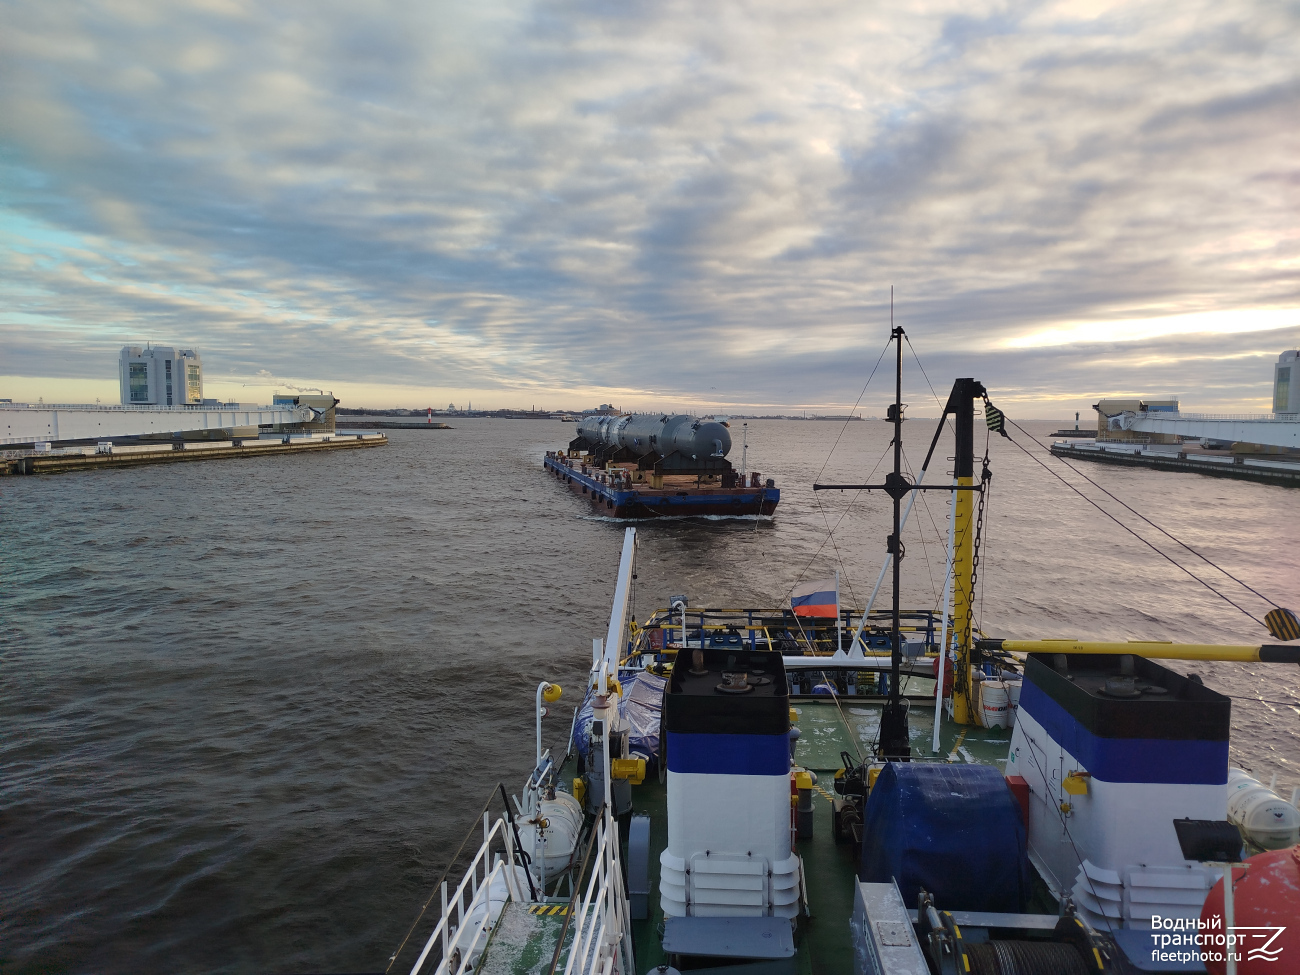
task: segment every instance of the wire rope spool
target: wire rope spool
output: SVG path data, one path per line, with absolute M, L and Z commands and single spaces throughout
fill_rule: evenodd
M 933 975 L 1104 975 L 1127 970 L 1117 959 L 1119 952 L 1112 941 L 1092 929 L 1075 915 L 1069 914 L 1059 920 L 1049 939 L 1035 940 L 1012 939 L 974 940 L 966 936 L 950 912 L 937 910 L 929 892 L 923 890 L 918 901 L 918 936 Z M 988 934 L 981 932 L 976 938 L 986 938 Z
M 1088 975 L 1089 970 L 1074 945 L 1057 942 L 1038 941 L 1001 940 L 982 943 L 964 943 L 964 953 L 969 962 L 971 975 Z

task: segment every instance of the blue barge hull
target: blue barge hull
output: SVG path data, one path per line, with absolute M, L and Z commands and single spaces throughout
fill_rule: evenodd
M 733 487 L 668 485 L 659 490 L 644 484 L 615 478 L 570 460 L 561 453 L 549 451 L 544 460 L 544 468 L 578 495 L 587 498 L 596 512 L 614 518 L 635 519 L 639 518 L 704 516 L 737 517 L 774 514 L 780 498 L 779 488 L 754 484 Z M 755 474 L 751 480 L 759 480 Z

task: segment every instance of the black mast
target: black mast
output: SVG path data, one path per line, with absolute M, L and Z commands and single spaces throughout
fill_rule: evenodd
M 896 390 L 895 401 L 888 411 L 888 418 L 894 423 L 894 470 L 886 477 L 886 489 L 893 502 L 893 523 L 887 549 L 892 556 L 892 610 L 891 663 L 889 697 L 881 716 L 879 747 L 878 754 L 885 759 L 908 760 L 910 756 L 907 713 L 903 706 L 900 693 L 902 649 L 901 641 L 900 604 L 901 561 L 904 556 L 904 547 L 901 540 L 901 502 L 912 486 L 902 473 L 902 438 L 903 406 L 901 399 L 902 344 L 905 334 L 901 327 L 891 327 L 891 338 L 896 344 Z M 891 321 L 892 317 L 892 292 L 891 288 Z
M 905 550 L 901 537 L 901 500 L 911 492 L 924 490 L 961 491 L 981 491 L 984 483 L 973 484 L 973 402 L 985 394 L 984 387 L 974 379 L 957 379 L 920 470 L 928 469 L 948 415 L 956 415 L 956 477 L 969 483 L 948 485 L 920 485 L 907 480 L 902 471 L 902 437 L 903 405 L 901 401 L 902 343 L 906 337 L 903 328 L 893 326 L 893 293 L 891 287 L 891 340 L 897 344 L 895 402 L 887 409 L 887 420 L 894 425 L 894 465 L 882 484 L 813 484 L 813 490 L 883 490 L 893 499 L 893 530 L 888 539 L 887 551 L 893 558 L 893 583 L 890 686 L 888 698 L 882 712 L 877 756 L 886 760 L 907 761 L 911 758 L 908 728 L 908 716 L 902 701 L 900 686 L 902 651 L 900 600 L 901 563 Z

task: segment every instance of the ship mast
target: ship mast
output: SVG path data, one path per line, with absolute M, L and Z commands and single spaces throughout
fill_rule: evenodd
M 887 417 L 894 424 L 893 446 L 894 462 L 892 472 L 886 476 L 886 491 L 893 500 L 893 521 L 887 549 L 892 558 L 891 666 L 889 696 L 881 715 L 878 754 L 887 760 L 908 760 L 910 756 L 907 713 L 903 706 L 900 692 L 901 678 L 902 644 L 900 604 L 901 561 L 905 554 L 901 538 L 901 501 L 912 487 L 902 473 L 902 439 L 903 405 L 901 401 L 902 379 L 902 345 L 905 331 L 900 327 L 892 327 L 890 336 L 896 345 L 896 375 L 895 402 L 888 410 Z
M 895 402 L 888 407 L 887 420 L 894 425 L 893 443 L 894 463 L 883 484 L 813 484 L 813 490 L 884 490 L 893 500 L 893 523 L 886 550 L 892 558 L 892 602 L 890 684 L 888 698 L 882 711 L 877 756 L 886 760 L 906 761 L 911 759 L 907 712 L 903 705 L 901 691 L 902 642 L 900 601 L 901 563 L 906 551 L 901 539 L 901 500 L 911 492 L 925 490 L 953 491 L 964 545 L 957 574 L 959 649 L 954 686 L 955 718 L 960 723 L 972 723 L 969 704 L 969 671 L 972 659 L 969 619 L 971 563 L 970 495 L 983 489 L 982 480 L 977 484 L 972 476 L 973 452 L 973 402 L 984 394 L 984 387 L 974 379 L 956 379 L 921 469 L 927 470 L 948 416 L 956 417 L 956 466 L 953 485 L 923 485 L 909 480 L 902 471 L 902 342 L 907 339 L 903 328 L 892 326 L 892 297 L 891 293 L 891 341 L 896 342 Z M 961 572 L 966 574 L 963 603 Z

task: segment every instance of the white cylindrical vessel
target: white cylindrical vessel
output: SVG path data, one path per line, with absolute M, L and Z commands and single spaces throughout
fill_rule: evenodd
M 1008 727 L 1014 727 L 1018 712 L 1020 695 L 1022 687 L 1022 680 L 1018 678 L 1014 679 L 1009 679 L 1004 681 L 1008 695 Z
M 553 799 L 540 799 L 535 814 L 519 822 L 519 835 L 522 848 L 529 855 L 533 874 L 539 880 L 542 876 L 542 864 L 545 868 L 545 879 L 548 885 L 570 866 L 574 857 L 583 821 L 582 807 L 572 795 L 557 790 Z
M 1238 827 L 1248 842 L 1263 850 L 1285 849 L 1300 842 L 1300 810 L 1243 770 L 1233 767 L 1229 772 L 1227 787 L 1228 791 L 1227 819 Z
M 983 717 L 985 727 L 1010 728 L 1009 711 L 1009 697 L 1006 683 L 996 680 L 986 680 L 980 683 L 981 710 Z

